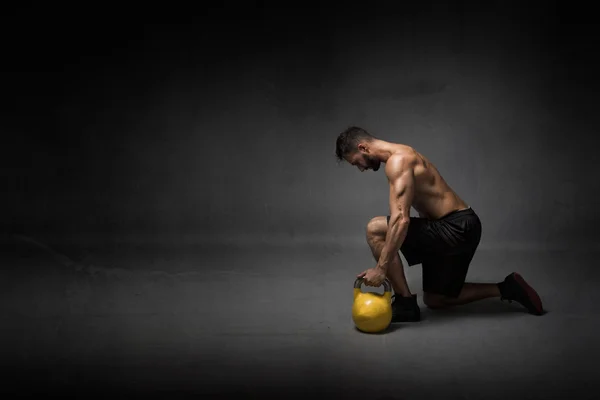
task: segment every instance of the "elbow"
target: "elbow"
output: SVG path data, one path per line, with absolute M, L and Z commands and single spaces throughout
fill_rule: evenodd
M 404 218 L 406 219 L 400 219 L 398 223 L 401 230 L 407 230 L 410 223 L 410 219 L 408 218 Z
M 391 225 L 395 225 L 401 228 L 407 228 L 410 223 L 410 218 L 408 217 L 397 216 L 391 218 L 390 223 Z

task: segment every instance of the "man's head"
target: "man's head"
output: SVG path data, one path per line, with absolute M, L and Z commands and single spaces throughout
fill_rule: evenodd
M 359 127 L 354 126 L 348 128 L 338 135 L 336 142 L 336 156 L 339 162 L 344 160 L 358 168 L 362 171 L 369 169 L 376 171 L 379 169 L 381 162 L 373 152 L 372 146 L 377 139 L 365 130 Z

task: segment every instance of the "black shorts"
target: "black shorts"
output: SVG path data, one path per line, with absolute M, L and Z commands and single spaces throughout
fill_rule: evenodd
M 458 297 L 465 281 L 469 266 L 480 241 L 482 229 L 480 219 L 472 208 L 452 212 L 437 220 L 431 220 L 424 218 L 411 217 L 406 237 L 400 249 L 409 265 L 422 264 L 423 276 L 423 291 L 433 293 L 445 295 L 454 298 Z M 386 219 L 389 225 L 390 215 Z

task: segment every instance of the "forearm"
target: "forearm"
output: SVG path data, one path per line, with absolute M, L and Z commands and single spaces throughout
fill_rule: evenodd
M 386 240 L 381 252 L 377 267 L 382 269 L 383 271 L 387 272 L 388 267 L 392 262 L 394 256 L 400 248 L 406 237 L 409 223 L 409 219 L 404 219 L 392 216 L 390 219 L 389 226 L 386 237 Z

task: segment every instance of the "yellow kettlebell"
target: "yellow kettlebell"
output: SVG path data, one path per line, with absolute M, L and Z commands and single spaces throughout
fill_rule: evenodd
M 387 279 L 383 281 L 384 290 L 383 294 L 368 292 L 362 292 L 361 289 L 363 282 L 363 278 L 357 278 L 354 284 L 354 301 L 352 309 L 352 317 L 356 326 L 360 331 L 368 333 L 375 333 L 384 331 L 390 325 L 392 317 L 391 298 L 391 284 Z

